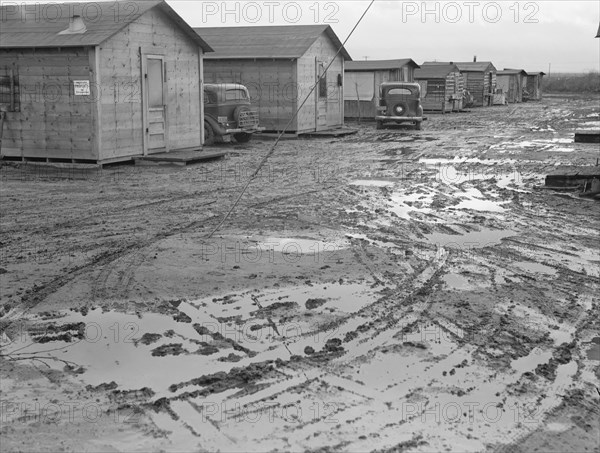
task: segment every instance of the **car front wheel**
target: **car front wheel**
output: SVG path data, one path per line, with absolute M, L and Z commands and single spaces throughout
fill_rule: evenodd
M 415 130 L 420 130 L 422 129 L 422 125 L 421 121 L 417 121 L 415 124 Z
M 381 121 L 376 121 L 376 129 L 378 130 L 383 129 L 383 122 Z
M 252 137 L 252 134 L 243 132 L 239 133 L 237 133 L 233 135 L 233 136 L 238 143 L 246 143 L 250 141 Z

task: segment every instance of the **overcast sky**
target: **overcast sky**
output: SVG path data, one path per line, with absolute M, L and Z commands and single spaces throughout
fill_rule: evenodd
M 376 1 L 345 46 L 354 60 L 412 58 L 419 64 L 425 61 L 472 61 L 474 55 L 481 61 L 491 60 L 498 69 L 510 67 L 547 72 L 551 64 L 551 72 L 583 72 L 600 70 L 600 38 L 595 38 L 600 20 L 600 0 L 580 1 L 517 1 L 513 0 L 485 1 L 426 1 L 374 0 Z M 191 0 L 166 0 L 193 27 L 273 25 L 326 23 L 331 25 L 341 41 L 344 41 L 368 5 L 371 0 L 328 1 L 306 0 L 209 1 Z M 0 4 L 56 3 L 50 0 L 0 0 Z
M 413 58 L 418 64 L 428 60 L 449 61 L 471 61 L 476 54 L 479 61 L 491 60 L 498 69 L 507 67 L 547 71 L 551 63 L 551 72 L 580 72 L 600 69 L 600 39 L 595 39 L 600 17 L 600 2 L 596 0 L 584 1 L 426 1 L 395 1 L 377 0 L 345 46 L 353 59 L 378 59 Z M 329 23 L 343 42 L 368 5 L 369 0 L 335 1 L 298 0 L 246 1 L 218 1 L 168 0 L 169 4 L 192 26 L 242 26 Z

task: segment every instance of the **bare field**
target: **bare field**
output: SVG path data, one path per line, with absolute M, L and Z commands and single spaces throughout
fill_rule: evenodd
M 381 451 L 385 452 L 482 451 L 599 451 L 600 305 L 600 204 L 574 195 L 540 189 L 548 172 L 595 165 L 600 154 L 597 144 L 573 143 L 574 129 L 599 125 L 598 98 L 553 96 L 542 102 L 472 110 L 469 114 L 429 115 L 422 132 L 405 129 L 375 130 L 374 124 L 348 124 L 359 132 L 341 139 L 284 140 L 228 220 L 212 238 L 208 238 L 272 142 L 258 137 L 247 145 L 232 146 L 229 159 L 190 166 L 120 166 L 72 170 L 25 165 L 2 165 L 1 170 L 1 381 L 2 451 Z

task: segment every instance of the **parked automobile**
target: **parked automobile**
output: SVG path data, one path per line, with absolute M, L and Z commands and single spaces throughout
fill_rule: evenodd
M 246 143 L 251 139 L 253 134 L 264 129 L 259 126 L 259 115 L 257 109 L 252 109 L 248 90 L 244 85 L 232 83 L 221 83 L 217 84 L 204 84 L 204 126 L 205 144 L 209 145 L 218 142 L 230 142 L 232 136 L 238 143 Z
M 412 123 L 417 130 L 421 130 L 421 124 L 424 120 L 422 107 L 420 97 L 420 85 L 417 83 L 399 82 L 385 82 L 380 85 L 379 90 L 379 96 L 380 100 L 377 108 L 376 125 L 378 130 L 389 124 L 395 124 Z

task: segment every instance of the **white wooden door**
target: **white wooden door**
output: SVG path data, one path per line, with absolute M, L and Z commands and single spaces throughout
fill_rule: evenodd
M 147 122 L 146 127 L 146 140 L 148 152 L 158 152 L 167 150 L 167 143 L 166 104 L 165 100 L 166 94 L 165 65 L 163 56 L 157 56 L 145 55 L 145 61 L 146 73 L 145 77 L 146 85 L 146 107 L 145 105 Z

